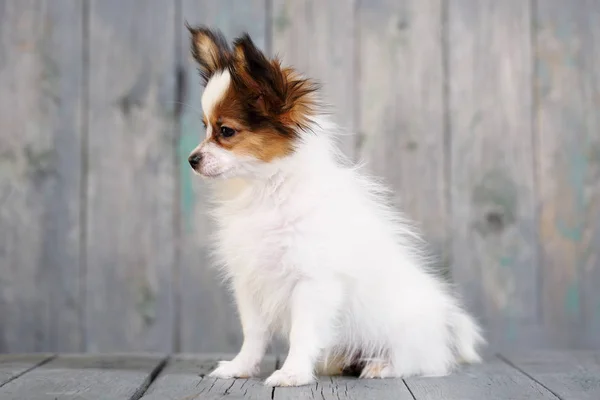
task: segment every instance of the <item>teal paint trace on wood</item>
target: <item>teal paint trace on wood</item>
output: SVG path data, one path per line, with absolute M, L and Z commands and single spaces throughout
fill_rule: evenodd
M 513 255 L 502 255 L 499 260 L 500 265 L 503 267 L 509 267 L 513 265 L 515 261 L 515 259 Z
M 290 27 L 291 21 L 289 15 L 289 9 L 288 2 L 285 2 L 275 17 L 273 25 L 275 30 L 275 34 L 280 34 Z
M 565 309 L 567 313 L 575 316 L 579 315 L 580 311 L 580 297 L 579 286 L 577 282 L 571 282 L 568 287 L 565 297 Z
M 509 317 L 507 325 L 506 337 L 509 342 L 516 342 L 518 338 L 519 330 L 518 323 L 515 319 L 514 317 Z
M 188 161 L 189 154 L 198 144 L 199 135 L 195 133 L 191 132 L 186 121 L 187 118 L 184 118 L 182 124 L 182 131 L 179 138 L 178 147 L 179 170 L 180 178 L 180 196 L 181 202 L 180 207 L 186 231 L 191 232 L 193 225 L 193 214 L 196 201 L 192 180 L 194 176 Z
M 588 152 L 586 150 L 589 146 L 587 136 L 582 144 L 578 141 L 571 141 L 567 158 L 568 180 L 571 186 L 574 197 L 573 212 L 578 218 L 573 222 L 573 226 L 569 226 L 563 221 L 557 220 L 557 228 L 564 237 L 575 242 L 580 242 L 587 222 L 585 217 L 588 204 L 585 195 L 586 182 L 589 168 Z M 583 128 L 575 115 L 570 112 L 565 112 L 565 131 L 581 131 Z

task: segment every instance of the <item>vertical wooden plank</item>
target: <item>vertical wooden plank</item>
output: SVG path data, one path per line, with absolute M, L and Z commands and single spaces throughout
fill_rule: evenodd
M 447 238 L 446 162 L 444 130 L 444 81 L 442 42 L 442 2 L 438 0 L 378 0 L 360 2 L 358 21 L 359 43 L 360 131 L 364 135 L 359 155 L 366 159 L 371 170 L 378 175 L 384 177 L 394 190 L 394 203 L 419 225 L 446 270 L 448 269 Z
M 0 352 L 28 352 L 46 350 L 78 351 L 82 345 L 80 313 L 80 200 L 82 120 L 81 116 L 82 86 L 82 4 L 66 0 L 40 1 L 1 0 L 0 5 L 0 132 Z
M 468 304 L 484 322 L 491 348 L 507 346 L 541 344 L 542 338 L 526 335 L 538 322 L 538 262 L 532 134 L 532 82 L 531 15 L 529 2 L 518 0 L 497 1 L 491 0 L 459 0 L 448 2 L 449 91 L 451 143 L 451 201 L 453 248 L 453 275 L 465 293 Z
M 4 400 L 15 400 L 26 399 L 30 400 L 71 399 L 102 400 L 106 399 L 123 400 L 139 399 L 152 380 L 164 365 L 164 359 L 158 356 L 136 355 L 114 355 L 100 356 L 72 355 L 58 358 L 27 373 L 0 388 L 0 398 Z
M 319 81 L 323 86 L 323 98 L 329 106 L 336 122 L 347 129 L 347 133 L 340 137 L 340 147 L 348 157 L 355 157 L 355 141 L 357 93 L 355 50 L 355 16 L 356 0 L 306 0 L 302 1 L 286 0 L 272 0 L 272 33 L 273 53 L 281 56 L 284 65 L 290 65 L 296 68 L 299 72 Z
M 95 351 L 171 350 L 173 329 L 172 270 L 174 262 L 174 232 L 175 162 L 174 158 L 175 30 L 175 8 L 173 3 L 156 0 L 146 1 L 92 0 L 90 4 L 89 29 L 89 61 L 90 97 L 88 154 L 89 158 L 88 203 L 86 306 L 87 350 Z
M 582 346 L 600 348 L 600 295 L 597 288 L 600 278 L 599 250 L 600 246 L 600 119 L 600 80 L 598 69 L 600 62 L 600 3 L 590 0 L 571 3 L 555 0 L 551 1 L 537 1 L 536 32 L 536 96 L 537 102 L 536 139 L 539 144 L 538 154 L 541 207 L 540 228 L 544 267 L 542 279 L 542 309 L 544 325 L 557 345 L 561 347 Z
M 181 62 L 185 95 L 182 99 L 183 103 L 178 150 L 180 181 L 179 206 L 181 222 L 180 300 L 181 326 L 181 350 L 187 352 L 237 352 L 241 343 L 241 328 L 233 306 L 233 299 L 217 277 L 216 270 L 210 267 L 209 254 L 210 229 L 205 199 L 207 188 L 200 178 L 194 176 L 187 160 L 192 149 L 196 147 L 205 134 L 201 119 L 201 97 L 203 88 L 197 71 L 197 67 L 189 52 L 189 34 L 184 26 L 184 20 L 192 25 L 203 24 L 222 30 L 230 41 L 246 30 L 259 47 L 265 50 L 267 33 L 266 14 L 266 0 L 183 0 L 181 18 L 178 24 L 181 34 Z

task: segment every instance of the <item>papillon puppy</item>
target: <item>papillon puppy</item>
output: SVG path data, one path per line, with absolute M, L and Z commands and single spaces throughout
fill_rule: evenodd
M 343 156 L 336 146 L 336 137 L 340 130 L 323 111 L 317 83 L 263 55 L 247 34 L 236 39 L 231 48 L 220 32 L 203 27 L 188 27 L 191 34 L 191 49 L 205 86 L 201 101 L 207 137 L 190 153 L 189 162 L 196 174 L 206 177 L 212 189 L 212 214 L 217 228 L 213 236 L 217 261 L 234 295 L 243 331 L 243 345 L 235 358 L 220 363 L 210 376 L 221 378 L 255 377 L 273 334 L 280 334 L 289 341 L 289 351 L 284 364 L 265 381 L 269 386 L 293 386 L 309 384 L 318 375 L 340 374 L 348 370 L 358 371 L 362 378 L 375 378 L 447 375 L 458 362 L 475 362 L 479 361 L 478 346 L 484 342 L 478 325 L 464 310 L 444 280 L 429 269 L 420 238 L 415 229 L 388 205 L 386 189 Z

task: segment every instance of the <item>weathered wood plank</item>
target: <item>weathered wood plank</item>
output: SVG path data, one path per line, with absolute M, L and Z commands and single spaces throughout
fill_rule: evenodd
M 600 398 L 600 352 L 591 352 L 539 351 L 520 354 L 507 355 L 508 361 L 553 392 L 562 400 L 574 399 L 581 400 L 596 400 Z
M 511 0 L 499 2 L 492 0 L 459 0 L 448 2 L 448 62 L 451 147 L 451 193 L 453 276 L 463 290 L 468 304 L 483 321 L 492 348 L 520 345 L 541 345 L 543 338 L 525 335 L 539 321 L 537 227 L 533 165 L 532 105 L 531 86 L 532 82 L 531 15 L 529 2 Z
M 80 201 L 82 120 L 81 115 L 83 71 L 82 66 L 82 3 L 65 0 L 39 1 L 1 0 L 0 5 L 0 132 L 0 352 L 31 352 L 45 350 L 77 351 L 82 349 L 80 274 Z
M 318 381 L 312 385 L 294 388 L 275 388 L 274 395 L 274 399 L 278 400 L 293 399 L 310 399 L 333 400 L 349 399 L 358 400 L 367 399 L 390 400 L 413 400 L 411 393 L 401 379 L 378 379 L 368 380 L 345 377 L 320 377 Z
M 258 399 L 271 399 L 272 388 L 264 386 L 262 379 L 275 370 L 275 357 L 266 357 L 261 367 L 262 378 L 229 380 L 211 378 L 207 375 L 217 366 L 218 360 L 231 360 L 231 355 L 222 356 L 214 355 L 180 355 L 171 360 L 143 397 L 144 400 L 156 400 L 168 398 L 175 399 L 217 399 L 221 398 Z
M 174 220 L 175 176 L 174 124 L 175 68 L 175 3 L 157 0 L 137 2 L 94 0 L 90 2 L 89 29 L 89 118 L 87 210 L 88 214 L 87 244 L 86 311 L 87 350 L 92 351 L 132 351 L 136 350 L 167 351 L 172 347 L 174 317 L 172 271 L 175 260 Z
M 72 399 L 101 400 L 105 399 L 122 400 L 136 399 L 148 386 L 152 378 L 160 369 L 164 362 L 164 358 L 155 356 L 129 355 L 115 355 L 97 356 L 73 355 L 58 358 L 29 372 L 0 388 L 0 398 L 4 400 L 39 400 Z
M 488 400 L 525 399 L 557 399 L 554 395 L 548 390 L 516 369 L 497 359 L 491 359 L 484 364 L 465 366 L 459 371 L 445 377 L 411 378 L 405 381 L 416 399 L 421 400 L 433 399 L 456 400 L 479 400 L 484 399 Z
M 542 312 L 545 328 L 549 331 L 556 346 L 563 347 L 600 347 L 600 294 L 598 290 L 600 279 L 600 265 L 598 261 L 598 250 L 600 246 L 600 138 L 600 80 L 598 76 L 600 61 L 600 3 L 591 0 L 572 3 L 554 0 L 536 2 L 536 81 L 535 92 L 537 101 L 536 136 L 538 151 L 541 215 L 540 226 L 544 273 L 542 280 Z
M 266 44 L 266 0 L 207 0 L 203 1 L 191 0 L 183 0 L 182 9 L 182 20 L 178 22 L 181 33 L 181 50 L 180 61 L 182 68 L 185 96 L 180 100 L 185 103 L 182 109 L 181 123 L 179 135 L 178 156 L 180 180 L 179 197 L 179 216 L 181 223 L 180 301 L 181 351 L 188 352 L 237 352 L 241 343 L 241 330 L 236 313 L 232 306 L 233 301 L 227 290 L 221 285 L 216 273 L 210 266 L 209 257 L 209 247 L 210 229 L 205 199 L 207 189 L 204 182 L 198 177 L 194 176 L 187 160 L 192 149 L 196 147 L 205 134 L 201 119 L 201 97 L 203 89 L 197 71 L 197 67 L 189 52 L 189 33 L 184 27 L 184 19 L 192 25 L 203 24 L 220 29 L 230 40 L 247 30 L 257 45 L 264 49 Z
M 340 147 L 348 157 L 355 157 L 355 139 L 354 131 L 356 127 L 357 87 L 355 39 L 355 9 L 356 0 L 323 1 L 317 0 L 296 1 L 292 0 L 272 0 L 272 33 L 273 53 L 281 56 L 284 65 L 294 66 L 299 72 L 319 81 L 323 86 L 323 96 L 337 122 L 349 131 L 340 138 Z
M 46 354 L 23 354 L 8 355 L 0 355 L 0 387 L 4 386 L 7 383 L 48 360 L 52 357 L 52 355 Z
M 447 189 L 444 120 L 444 91 L 442 49 L 442 2 L 438 0 L 379 0 L 359 2 L 358 15 L 360 77 L 359 81 L 360 105 L 359 110 L 361 139 L 360 156 L 366 160 L 370 169 L 378 175 L 384 177 L 394 190 L 396 205 L 418 223 L 445 270 L 449 270 L 447 246 L 448 218 L 446 193 Z

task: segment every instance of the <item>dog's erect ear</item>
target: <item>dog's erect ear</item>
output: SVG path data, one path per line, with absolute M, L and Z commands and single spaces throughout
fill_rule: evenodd
M 186 23 L 185 24 L 191 35 L 191 51 L 193 56 L 199 65 L 199 72 L 206 83 L 215 72 L 227 68 L 229 62 L 232 56 L 229 47 L 225 38 L 220 31 L 211 30 L 203 26 L 193 27 Z
M 243 79 L 241 83 L 254 93 L 260 107 L 267 113 L 279 113 L 285 102 L 286 80 L 284 75 L 278 63 L 270 60 L 257 48 L 247 33 L 235 40 L 233 52 L 235 60 L 235 65 L 239 72 L 238 76 Z

